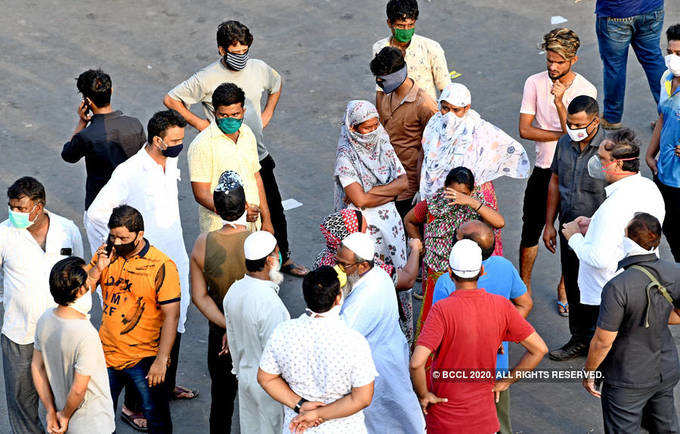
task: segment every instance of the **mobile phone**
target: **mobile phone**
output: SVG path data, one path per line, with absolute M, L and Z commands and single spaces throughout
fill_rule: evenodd
M 113 240 L 110 236 L 108 239 L 107 237 L 107 242 L 105 247 L 105 251 L 108 257 L 109 256 L 110 256 L 112 252 L 113 244 L 114 246 Z

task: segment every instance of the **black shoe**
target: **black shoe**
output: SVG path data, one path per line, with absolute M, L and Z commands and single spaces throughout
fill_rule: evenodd
M 564 361 L 573 359 L 579 357 L 586 356 L 588 352 L 588 347 L 589 347 L 587 342 L 575 342 L 571 339 L 567 344 L 560 348 L 550 351 L 548 355 L 551 360 L 558 361 Z

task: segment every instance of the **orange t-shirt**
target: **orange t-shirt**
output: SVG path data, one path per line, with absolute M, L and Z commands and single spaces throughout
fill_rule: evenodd
M 163 322 L 163 315 L 160 305 L 180 301 L 180 286 L 177 268 L 170 258 L 144 240 L 146 245 L 139 254 L 127 260 L 120 257 L 114 257 L 110 265 L 101 274 L 99 282 L 102 289 L 103 303 L 102 323 L 99 332 L 105 355 L 107 366 L 116 369 L 123 369 L 134 366 L 143 358 L 157 355 L 159 347 L 161 327 Z M 96 256 L 92 259 L 91 266 L 96 266 Z

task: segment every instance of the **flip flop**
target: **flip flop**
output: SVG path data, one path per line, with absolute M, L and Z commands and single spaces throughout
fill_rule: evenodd
M 306 267 L 298 265 L 291 261 L 289 264 L 283 265 L 280 270 L 282 273 L 290 275 L 296 277 L 303 277 L 307 275 L 309 271 Z M 303 270 L 297 272 L 294 270 Z
M 141 419 L 145 419 L 142 413 L 135 413 L 128 415 L 121 411 L 121 419 L 135 430 L 139 432 L 149 432 L 148 427 L 143 427 L 137 424 L 133 421 Z
M 568 317 L 569 315 L 569 307 L 568 302 L 564 303 L 563 303 L 558 300 L 556 301 L 558 310 L 558 314 L 563 317 Z
M 173 400 L 190 400 L 196 398 L 199 394 L 198 390 L 193 390 L 180 386 L 176 386 L 173 392 L 172 397 L 173 395 Z M 178 396 L 181 395 L 185 395 L 187 394 L 191 394 L 193 395 L 189 397 L 183 396 Z

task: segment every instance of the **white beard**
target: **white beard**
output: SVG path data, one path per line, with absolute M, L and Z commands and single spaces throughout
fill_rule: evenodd
M 341 288 L 343 296 L 343 300 L 351 293 L 354 288 L 356 284 L 361 278 L 361 277 L 357 272 L 353 273 L 355 274 L 347 275 L 347 282 L 345 286 Z
M 269 272 L 269 280 L 276 284 L 276 285 L 280 285 L 284 280 L 284 275 L 276 268 L 272 268 Z

